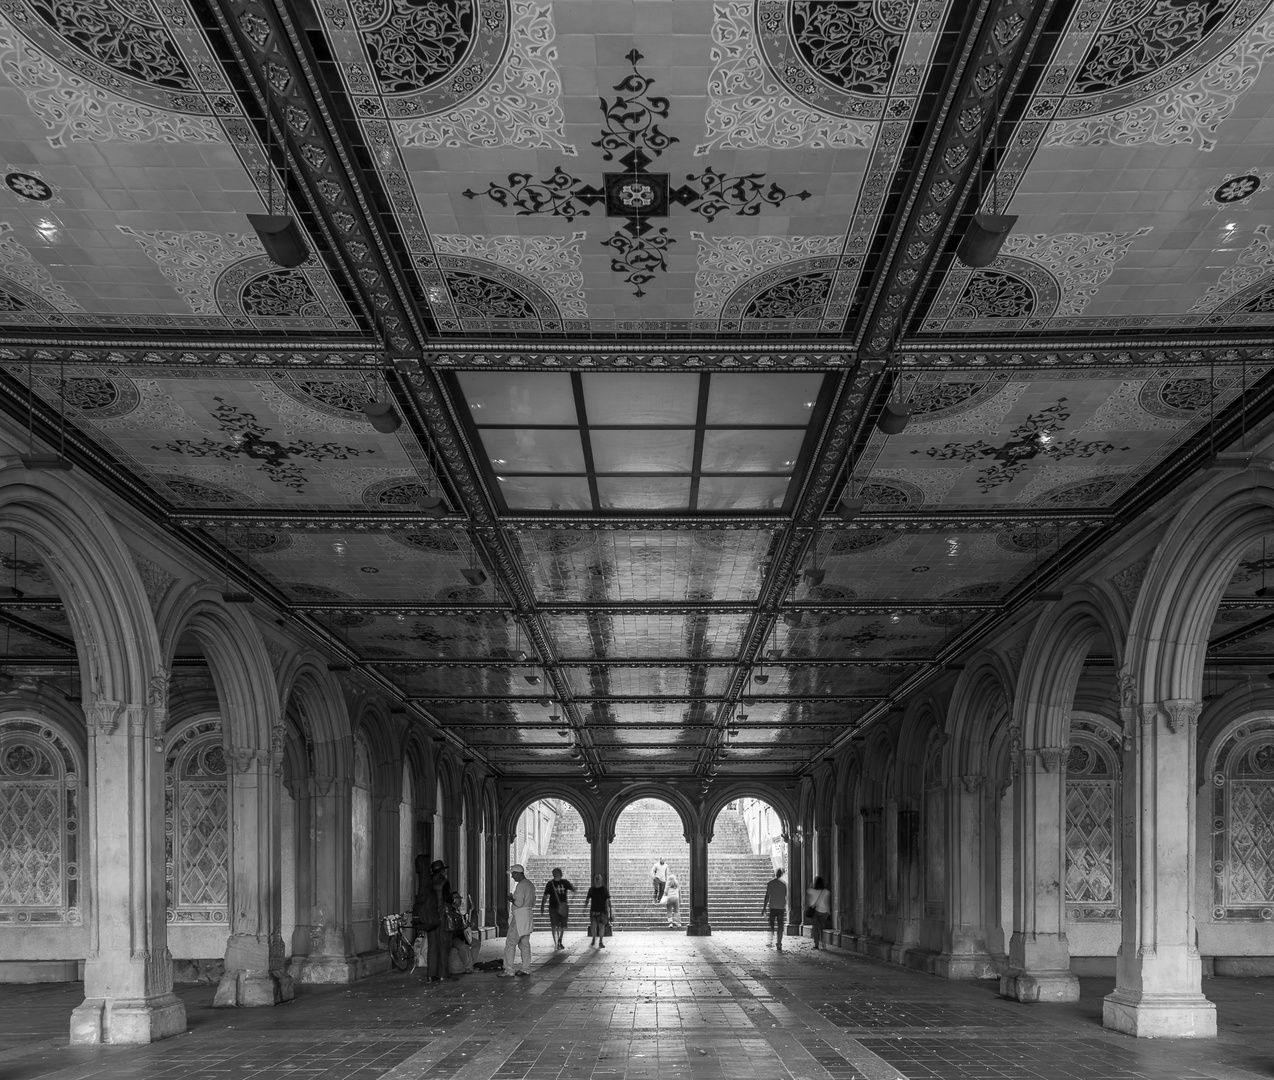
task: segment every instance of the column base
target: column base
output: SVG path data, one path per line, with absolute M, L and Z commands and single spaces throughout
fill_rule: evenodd
M 933 959 L 933 974 L 951 980 L 972 980 L 996 978 L 1002 968 L 991 954 L 960 954 L 942 953 Z
M 703 937 L 712 936 L 712 931 L 711 927 L 708 923 L 704 922 L 698 924 L 692 923 L 687 926 L 686 936 L 693 937 Z
M 1078 978 L 1068 972 L 1012 972 L 999 976 L 999 995 L 1024 1003 L 1054 1003 L 1078 1001 L 1080 994 Z
M 1139 1038 L 1215 1038 L 1217 1034 L 1216 1012 L 1215 1005 L 1201 995 L 1180 996 L 1142 996 L 1133 992 L 1116 990 L 1103 999 L 1103 1026 Z
M 214 996 L 214 1007 L 248 1007 L 271 1006 L 293 1000 L 295 993 L 294 979 L 286 973 L 270 971 L 263 972 L 239 969 L 227 971 L 221 978 Z
M 87 999 L 70 1014 L 70 1045 L 142 1045 L 186 1032 L 186 1013 L 184 1003 L 173 993 L 149 999 Z
M 347 956 L 312 955 L 305 957 L 294 957 L 288 966 L 288 974 L 297 984 L 339 984 L 348 983 L 377 974 L 387 972 L 391 966 L 389 954 L 384 949 L 367 953 Z

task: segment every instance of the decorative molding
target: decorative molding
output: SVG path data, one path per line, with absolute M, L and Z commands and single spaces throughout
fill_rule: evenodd
M 97 697 L 84 702 L 82 706 L 90 735 L 104 735 L 109 737 L 116 732 L 125 709 L 125 704 L 117 700 Z
M 1153 228 L 1148 226 L 1124 233 L 1105 232 L 1089 234 L 1072 233 L 1053 235 L 1042 234 L 1010 236 L 1001 254 L 1024 259 L 1043 265 L 1059 282 L 1061 291 L 1054 317 L 1080 316 L 1103 282 L 1108 279 L 1116 264 L 1124 257 L 1135 240 L 1151 232 Z
M 1202 702 L 1194 699 L 1168 699 L 1161 703 L 1166 726 L 1169 732 L 1175 734 L 1184 728 L 1188 728 L 1192 730 L 1196 727 L 1202 708 Z
M 696 157 L 727 148 L 870 148 L 877 132 L 883 97 L 876 108 L 865 94 L 861 101 L 862 120 L 808 107 L 806 98 L 793 95 L 773 76 L 756 38 L 754 4 L 733 2 L 715 5 L 710 58 L 714 66 L 708 78 L 708 98 L 705 116 L 706 141 L 694 147 Z M 816 84 L 801 60 L 791 60 L 791 66 L 802 70 L 801 84 L 812 94 L 827 83 L 821 77 Z M 765 8 L 780 8 L 777 21 L 783 23 L 781 6 L 759 0 Z M 774 32 L 787 37 L 786 26 L 779 26 Z M 869 42 L 864 38 L 861 51 L 870 52 Z
M 132 551 L 133 558 L 144 589 L 153 611 L 157 611 L 161 601 L 171 584 L 177 580 L 175 576 L 142 554 Z
M 0 272 L 3 276 L 0 280 L 7 279 L 62 313 L 79 313 L 83 311 L 82 306 L 68 294 L 60 282 L 55 281 L 47 268 L 35 260 L 28 249 L 18 241 L 10 222 L 0 222 Z
M 580 242 L 586 238 L 586 232 L 573 232 L 570 237 L 505 235 L 491 236 L 434 235 L 434 246 L 439 255 L 450 255 L 494 263 L 529 279 L 545 290 L 552 298 L 562 319 L 587 320 L 587 307 L 581 263 Z
M 1132 613 L 1138 594 L 1152 555 L 1149 553 L 1118 572 L 1110 579 L 1124 602 L 1127 612 Z M 1121 675 L 1121 700 L 1122 698 L 1122 679 L 1132 677 Z
M 695 317 L 715 319 L 720 317 L 729 298 L 739 287 L 765 270 L 806 259 L 839 256 L 845 244 L 844 235 L 791 237 L 779 236 L 710 236 L 693 229 L 689 235 L 699 244 L 695 282 Z
M 225 270 L 243 260 L 263 255 L 263 248 L 256 234 L 232 234 L 220 235 L 202 232 L 139 231 L 124 225 L 116 225 L 117 230 L 137 242 L 195 314 L 219 315 L 215 292 L 216 278 Z
M 1267 16 L 1205 69 L 1177 85 L 1169 85 L 1180 68 L 1175 65 L 1143 82 L 1145 87 L 1159 92 L 1124 109 L 1085 116 L 1056 120 L 1049 125 L 1042 143 L 1049 148 L 1111 144 L 1123 146 L 1192 144 L 1204 152 L 1215 148 L 1217 131 L 1256 80 L 1274 47 L 1274 17 Z M 1176 8 L 1165 4 L 1156 13 L 1171 26 L 1170 33 L 1178 31 Z M 1130 32 L 1143 41 L 1158 28 L 1147 19 Z M 1066 104 L 1078 109 L 1092 109 L 1092 103 L 1068 97 Z M 1158 56 L 1158 49 L 1139 49 L 1140 55 Z
M 561 102 L 562 80 L 557 64 L 556 34 L 551 5 L 535 0 L 511 0 L 512 21 L 502 66 L 472 98 L 428 117 L 390 121 L 398 144 L 406 149 L 449 146 L 552 148 L 568 156 L 576 156 L 576 146 L 565 141 L 565 118 Z
M 134 102 L 105 89 L 51 59 L 16 29 L 11 19 L 21 19 L 38 28 L 28 9 L 16 0 L 10 0 L 0 7 L 0 71 L 23 95 L 30 111 L 47 127 L 49 145 L 58 149 L 76 142 L 156 142 L 207 143 L 227 141 L 220 125 L 214 117 L 166 110 L 155 105 Z M 124 83 L 93 61 L 83 62 L 83 70 L 119 87 Z M 198 102 L 196 113 L 206 108 L 202 95 L 185 94 L 185 100 Z M 102 38 L 114 37 L 115 28 L 100 31 Z

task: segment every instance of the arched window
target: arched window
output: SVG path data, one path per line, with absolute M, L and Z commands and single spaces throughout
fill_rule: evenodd
M 1096 721 L 1074 719 L 1071 728 L 1071 745 L 1066 765 L 1066 897 L 1068 918 L 1079 920 L 1117 919 L 1120 915 L 1120 859 L 1118 823 L 1120 819 L 1119 739 L 1112 731 Z
M 1212 761 L 1213 909 L 1214 920 L 1274 920 L 1274 719 L 1245 720 L 1219 742 Z
M 170 742 L 166 760 L 165 787 L 165 845 L 167 916 L 168 923 L 226 923 L 228 915 L 229 889 L 229 780 L 220 719 L 206 719 L 178 728 Z
M 68 740 L 48 723 L 32 719 L 0 720 L 0 925 L 81 924 L 79 874 L 82 851 L 79 830 L 83 772 Z
M 354 779 L 351 794 L 351 830 L 352 914 L 354 921 L 364 921 L 372 918 L 372 855 L 371 783 L 370 756 L 365 741 L 360 735 L 355 737 Z

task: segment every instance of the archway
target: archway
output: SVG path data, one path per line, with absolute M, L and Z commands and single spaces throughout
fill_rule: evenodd
M 784 872 L 784 881 L 791 885 L 789 850 L 789 826 L 785 815 L 770 801 L 751 791 L 733 796 L 716 810 L 709 826 L 710 841 L 707 846 L 708 903 L 713 931 L 762 930 L 767 927 L 767 916 L 761 912 L 761 903 L 768 883 L 779 869 Z
M 525 868 L 526 876 L 536 890 L 535 925 L 536 930 L 550 930 L 550 915 L 540 913 L 541 898 L 554 868 L 560 868 L 564 879 L 573 886 L 574 892 L 569 894 L 571 913 L 568 930 L 586 930 L 587 918 L 584 900 L 591 882 L 592 852 L 584 819 L 579 809 L 569 800 L 556 796 L 533 800 L 517 814 L 510 836 L 508 864 L 521 863 Z
M 652 883 L 652 871 L 662 856 L 667 870 L 658 871 L 669 880 L 676 876 L 680 895 L 680 925 L 686 925 L 691 887 L 691 859 L 684 818 L 671 803 L 656 797 L 643 797 L 627 803 L 616 817 L 609 852 L 609 882 L 616 927 L 625 930 L 667 929 L 670 915 L 664 904 L 655 902 L 655 889 Z

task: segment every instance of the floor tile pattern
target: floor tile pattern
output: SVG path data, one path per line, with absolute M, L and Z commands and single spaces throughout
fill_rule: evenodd
M 1218 1005 L 1220 1037 L 1208 1042 L 1136 1041 L 1100 1026 L 1101 997 L 1112 988 L 1109 980 L 1085 979 L 1079 1004 L 1022 1006 L 996 997 L 994 983 L 953 983 L 790 939 L 782 955 L 766 948 L 761 934 L 723 933 L 708 939 L 632 931 L 614 936 L 605 952 L 591 949 L 584 935 L 568 935 L 566 951 L 548 955 L 540 940 L 532 979 L 502 980 L 484 972 L 432 987 L 419 975 L 387 975 L 348 987 L 299 987 L 297 1002 L 272 1010 L 214 1010 L 210 986 L 179 987 L 188 1009 L 189 1034 L 142 1048 L 71 1048 L 66 1045 L 66 1018 L 78 999 L 78 985 L 0 986 L 0 1079 L 5 1080 L 292 1080 L 780 1080 L 1013 1080 L 1233 1080 L 1268 1075 L 1274 1044 L 1266 1018 L 1274 988 L 1262 979 L 1206 979 L 1205 991 Z

